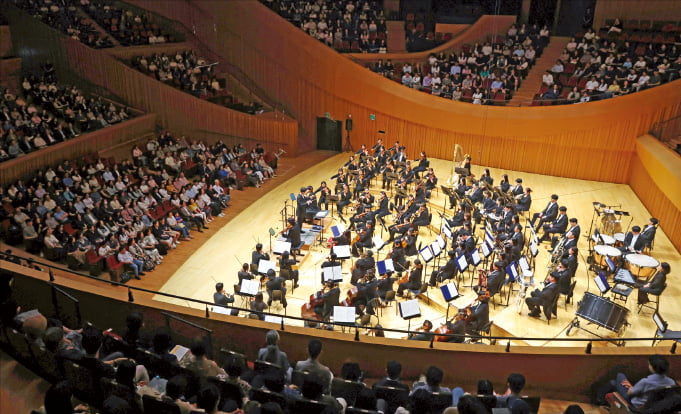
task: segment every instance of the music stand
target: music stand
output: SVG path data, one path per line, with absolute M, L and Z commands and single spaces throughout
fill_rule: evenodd
M 322 268 L 322 278 L 325 283 L 329 281 L 336 282 L 342 282 L 342 266 L 333 266 L 331 267 L 326 267 Z
M 270 260 L 260 259 L 258 265 L 258 273 L 264 274 L 266 275 L 269 270 L 275 270 L 276 273 L 276 271 L 275 266 L 276 268 L 276 264 L 275 262 Z
M 273 323 L 279 325 L 280 325 L 285 322 L 283 322 L 283 317 L 279 316 L 271 315 L 265 315 L 264 317 L 264 321 L 267 322 Z
M 331 194 L 326 197 L 327 203 L 331 204 L 331 216 L 333 217 L 334 210 L 334 206 L 337 204 L 340 199 L 338 195 L 335 195 Z
M 440 287 L 443 298 L 448 304 L 446 314 L 446 320 L 449 320 L 448 313 L 449 315 L 450 302 L 460 297 L 461 296 L 456 286 L 453 282 L 447 284 Z
M 333 310 L 333 314 L 334 324 L 342 325 L 342 327 L 355 325 L 355 319 L 356 311 L 354 306 L 334 306 Z
M 408 321 L 408 331 L 410 331 L 410 323 L 411 319 L 422 316 L 421 315 L 418 299 L 412 299 L 397 303 L 400 315 L 403 319 Z
M 375 262 L 377 263 L 376 264 L 377 270 L 379 275 L 386 274 L 388 271 L 395 272 L 394 264 L 392 259 L 385 259 L 387 260 Z
M 276 240 L 273 248 L 273 252 L 274 254 L 281 255 L 285 252 L 291 252 L 291 243 L 287 241 L 283 240 Z
M 272 237 L 275 237 L 276 235 L 276 231 L 272 228 L 270 227 L 268 231 L 269 235 L 269 243 L 270 247 L 269 250 L 271 251 L 273 250 L 272 241 Z
M 604 296 L 611 288 L 604 273 L 603 272 L 599 272 L 599 273 L 594 279 L 595 282 L 601 294 L 601 296 Z
M 239 288 L 239 294 L 245 296 L 253 297 L 259 292 L 260 286 L 260 282 L 255 280 L 243 279 Z
M 332 253 L 335 253 L 337 258 L 342 260 L 343 259 L 349 259 L 351 256 L 351 250 L 349 245 L 343 245 L 341 246 L 333 246 L 331 250 L 332 250 Z

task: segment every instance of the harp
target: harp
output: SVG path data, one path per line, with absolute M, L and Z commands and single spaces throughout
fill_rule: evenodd
M 453 155 L 452 165 L 451 169 L 451 173 L 447 181 L 447 185 L 451 187 L 457 183 L 458 183 L 460 176 L 466 176 L 470 175 L 470 170 L 463 168 L 466 158 L 470 156 L 464 153 L 460 145 L 459 144 L 455 144 Z

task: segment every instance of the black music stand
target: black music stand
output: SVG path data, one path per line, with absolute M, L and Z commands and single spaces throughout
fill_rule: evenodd
M 395 172 L 389 172 L 387 173 L 386 174 L 386 180 L 387 178 L 390 182 L 390 191 L 392 197 L 393 191 L 393 187 L 399 178 L 398 174 Z
M 333 218 L 334 212 L 334 207 L 338 202 L 340 199 L 338 195 L 332 194 L 333 195 L 329 195 L 326 197 L 327 203 L 331 204 L 331 215 Z

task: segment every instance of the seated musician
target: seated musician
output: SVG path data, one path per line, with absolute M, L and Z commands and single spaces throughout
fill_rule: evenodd
M 490 191 L 486 190 L 483 192 L 482 205 L 483 211 L 487 214 L 493 213 L 496 207 L 496 202 L 492 199 L 492 195 Z
M 666 262 L 662 262 L 657 268 L 657 272 L 650 281 L 638 289 L 638 304 L 641 305 L 648 303 L 649 299 L 647 294 L 660 295 L 666 287 L 666 278 L 670 271 L 670 265 Z
M 371 301 L 374 298 L 378 297 L 378 288 L 379 280 L 374 277 L 374 269 L 366 271 L 364 278 L 361 279 L 357 285 L 358 290 L 356 299 L 353 304 L 356 306 L 356 313 L 359 317 L 365 314 L 371 315 L 375 315 L 375 310 Z
M 504 268 L 504 262 L 500 261 L 495 261 L 492 266 L 493 270 L 487 275 L 487 291 L 491 297 L 495 295 L 500 291 L 506 276 Z M 477 292 L 481 291 L 480 287 L 476 286 L 473 289 Z
M 327 196 L 332 195 L 331 188 L 327 185 L 326 181 L 322 181 L 320 185 L 313 193 L 314 194 L 320 193 L 318 200 L 318 205 L 320 208 L 323 204 L 325 210 L 329 210 Z
M 242 266 L 241 270 L 239 270 L 237 274 L 239 283 L 240 286 L 242 281 L 242 280 L 246 279 L 247 280 L 251 280 L 255 277 L 249 272 L 249 267 L 248 263 L 244 263 Z
M 266 260 L 270 260 L 270 257 L 268 253 L 263 253 L 263 246 L 261 243 L 257 243 L 255 247 L 255 251 L 252 252 L 252 257 L 251 264 L 258 265 L 260 260 L 262 259 Z
M 436 270 L 433 271 L 429 280 L 429 286 L 434 287 L 438 284 L 436 283 L 441 283 L 446 280 L 452 279 L 456 276 L 458 269 L 456 258 L 456 253 L 454 250 L 450 250 L 448 253 L 449 258 L 445 265 L 440 267 Z
M 335 253 L 331 253 L 327 260 L 325 261 L 321 264 L 321 268 L 342 266 L 342 264 L 338 259 L 337 261 L 337 256 Z M 324 276 L 322 272 L 321 277 L 321 282 L 324 283 Z
M 531 220 L 531 224 L 534 228 L 536 220 L 540 220 L 539 221 L 535 228 L 535 232 L 538 232 L 541 227 L 544 223 L 550 223 L 557 217 L 558 211 L 558 206 L 557 202 L 559 197 L 555 194 L 552 194 L 550 201 L 542 212 L 538 213 L 534 213 Z
M 252 301 L 250 301 L 249 308 L 253 313 L 257 315 L 260 320 L 264 320 L 264 316 L 263 311 L 267 308 L 267 304 L 264 301 L 262 292 L 258 292 L 254 297 Z
M 388 291 L 393 291 L 393 287 L 395 280 L 392 276 L 393 272 L 389 270 L 378 279 L 377 285 L 378 289 L 377 293 L 381 300 L 385 300 L 386 295 Z
M 346 222 L 342 214 L 343 208 L 351 203 L 352 197 L 352 193 L 349 188 L 347 184 L 343 184 L 341 192 L 339 194 L 339 200 L 337 203 L 337 208 L 340 220 Z
M 360 204 L 356 211 L 356 213 L 349 219 L 351 224 L 348 228 L 349 230 L 353 230 L 356 228 L 361 229 L 365 224 L 370 217 L 371 210 L 371 206 L 365 205 Z
M 511 240 L 516 240 L 517 242 L 518 247 L 521 251 L 524 247 L 525 243 L 525 237 L 523 233 L 522 232 L 522 227 L 520 224 L 516 224 L 513 229 L 513 233 L 511 237 Z
M 358 235 L 359 239 L 353 243 L 351 249 L 353 256 L 358 257 L 361 251 L 362 253 L 365 248 L 371 248 L 373 245 L 373 222 L 367 222 L 365 228 L 360 231 Z
M 409 229 L 406 234 L 405 253 L 406 256 L 413 256 L 418 254 L 417 244 L 418 234 L 418 228 L 412 225 Z
M 447 321 L 446 325 L 447 329 L 447 333 L 453 335 L 461 335 L 459 336 L 453 336 L 447 337 L 446 342 L 455 343 L 463 343 L 465 340 L 466 326 L 467 322 L 465 318 L 466 314 L 462 311 L 459 311 L 455 317 L 451 320 Z
M 540 242 L 545 241 L 549 241 L 552 234 L 562 234 L 566 231 L 569 221 L 567 215 L 567 209 L 564 205 L 559 208 L 559 214 L 551 223 L 547 223 L 543 225 L 544 234 L 540 240 Z
M 336 237 L 333 238 L 334 244 L 334 245 L 338 246 L 349 245 L 350 243 L 351 237 L 351 233 L 349 230 L 345 230 L 340 236 Z
M 473 204 L 484 201 L 483 200 L 483 192 L 481 188 L 479 187 L 477 183 L 473 183 L 472 187 L 469 191 L 468 193 L 468 197 Z
M 424 341 L 430 341 L 433 335 L 432 331 L 433 325 L 430 320 L 424 320 L 423 324 L 419 327 L 414 330 L 421 333 L 410 333 L 408 338 L 409 340 Z
M 389 229 L 390 236 L 387 242 L 392 242 L 395 238 L 395 234 L 403 234 L 407 232 L 409 228 L 410 223 L 406 219 L 406 210 L 405 206 L 398 207 L 398 212 L 397 216 L 393 225 L 389 226 L 388 231 Z
M 555 270 L 551 272 L 558 284 L 560 293 L 565 294 L 569 294 L 570 284 L 572 279 L 568 269 L 568 259 L 561 259 L 557 266 Z
M 624 255 L 632 253 L 639 253 L 643 250 L 646 245 L 646 239 L 643 237 L 641 237 L 641 228 L 638 226 L 633 226 L 630 232 L 627 233 L 624 240 L 624 245 L 620 249 Z
M 357 260 L 351 271 L 351 275 L 350 284 L 357 285 L 361 279 L 363 279 L 371 269 L 367 269 L 357 264 L 359 262 L 366 258 L 367 254 L 363 253 L 361 258 Z
M 266 291 L 268 295 L 267 307 L 271 306 L 272 300 L 272 292 L 279 289 L 282 293 L 282 298 L 281 302 L 283 307 L 287 307 L 286 294 L 286 288 L 285 284 L 286 280 L 282 277 L 276 274 L 273 269 L 268 269 L 267 275 L 269 279 L 266 285 Z
M 513 219 L 514 215 L 513 210 L 513 206 L 507 204 L 503 206 L 503 211 L 499 214 L 501 218 L 497 225 L 497 232 L 510 232 L 513 227 Z
M 405 244 L 401 238 L 396 240 L 390 253 L 389 258 L 392 259 L 395 270 L 400 274 L 407 269 L 408 265 L 407 264 L 405 252 L 404 248 L 406 244 Z
M 460 227 L 464 222 L 464 217 L 465 213 L 464 208 L 465 205 L 462 203 L 459 207 L 457 211 L 452 217 L 452 218 L 447 220 L 447 224 L 452 228 Z
M 289 275 L 288 279 L 293 280 L 294 284 L 293 287 L 294 289 L 298 287 L 299 273 L 298 269 L 293 270 L 292 266 L 298 262 L 293 258 L 291 258 L 288 251 L 284 251 L 281 256 L 279 261 L 280 271 L 287 270 Z
M 299 248 L 301 245 L 301 229 L 300 225 L 295 218 L 291 217 L 287 220 L 289 228 L 285 235 L 287 241 L 291 243 L 291 248 Z
M 389 205 L 389 200 L 385 192 L 386 191 L 381 191 L 378 201 L 379 204 L 377 210 L 372 213 L 371 220 L 375 222 L 380 221 L 384 229 L 386 229 L 385 224 L 383 217 L 390 214 Z
M 484 290 L 479 290 L 477 298 L 470 306 L 466 318 L 467 323 L 465 327 L 466 332 L 470 334 L 473 333 L 479 333 L 489 322 L 489 305 L 490 293 Z
M 545 284 L 544 288 L 540 291 L 537 289 L 531 292 L 531 297 L 526 298 L 525 301 L 530 311 L 528 315 L 537 319 L 541 314 L 540 308 L 543 308 L 544 313 L 548 318 L 555 311 L 549 308 L 555 305 L 555 300 L 560 292 L 555 275 L 549 274 L 544 282 Z
M 525 193 L 516 198 L 516 211 L 522 212 L 529 211 L 532 201 L 531 195 L 532 189 L 528 187 L 525 189 Z
M 425 204 L 422 204 L 419 208 L 413 221 L 412 222 L 413 225 L 418 226 L 426 226 L 430 223 L 430 219 L 429 212 Z
M 322 300 L 321 305 L 315 307 L 314 312 L 323 320 L 333 312 L 333 307 L 339 305 L 340 289 L 338 284 L 332 281 L 327 281 L 323 289 L 315 293 L 316 298 Z
M 412 290 L 418 290 L 421 288 L 422 280 L 422 265 L 419 259 L 414 260 L 414 267 L 410 273 L 409 277 L 407 282 L 400 283 L 398 287 L 397 296 L 404 297 L 403 293 L 405 289 Z

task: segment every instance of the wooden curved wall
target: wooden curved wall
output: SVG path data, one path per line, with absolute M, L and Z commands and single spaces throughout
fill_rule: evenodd
M 592 384 L 604 377 L 612 377 L 610 371 L 618 367 L 635 379 L 647 373 L 647 354 L 664 353 L 671 363 L 671 373 L 681 369 L 681 356 L 668 354 L 669 348 L 633 347 L 593 347 L 591 354 L 584 354 L 584 348 L 511 347 L 510 352 L 505 352 L 505 344 L 488 346 L 435 343 L 431 350 L 428 343 L 361 336 L 359 341 L 354 341 L 354 333 L 345 334 L 306 328 L 286 327 L 281 333 L 281 345 L 292 361 L 305 359 L 307 341 L 313 338 L 320 338 L 325 346 L 320 360 L 337 373 L 348 358 L 359 362 L 368 379 L 384 376 L 386 363 L 393 359 L 401 361 L 404 367 L 402 378 L 408 381 L 413 380 L 430 365 L 440 366 L 445 372 L 444 385 L 462 386 L 467 390 L 474 390 L 479 379 L 488 379 L 494 383 L 496 392 L 505 390 L 506 378 L 510 372 L 522 372 L 527 378 L 526 393 L 549 398 L 577 401 L 588 401 Z M 242 318 L 213 314 L 206 318 L 204 309 L 191 309 L 155 301 L 135 292 L 134 303 L 129 303 L 127 289 L 113 288 L 104 283 L 99 286 L 90 282 L 61 278 L 57 270 L 55 283 L 78 299 L 83 318 L 104 329 L 111 327 L 117 332 L 123 332 L 125 315 L 133 308 L 144 313 L 146 329 L 164 325 L 162 311 L 170 312 L 198 325 L 211 329 L 214 347 L 223 347 L 245 353 L 249 359 L 255 358 L 259 347 L 264 346 L 264 335 L 268 329 L 280 329 L 279 325 Z M 26 309 L 38 308 L 50 316 L 53 308 L 47 274 L 4 262 L 8 270 L 22 273 L 14 279 L 13 290 L 18 301 Z M 186 345 L 190 343 L 194 332 L 189 332 L 180 325 L 173 324 L 173 339 Z M 62 309 L 72 309 L 72 305 L 61 302 Z
M 353 115 L 355 129 L 352 134 L 353 145 L 374 143 L 378 130 L 385 130 L 388 141 L 398 139 L 410 148 L 426 150 L 433 157 L 450 158 L 454 144 L 458 143 L 473 156 L 473 162 L 497 167 L 543 174 L 623 183 L 627 181 L 635 138 L 645 133 L 653 122 L 680 112 L 681 81 L 633 95 L 584 105 L 527 108 L 485 107 L 449 101 L 411 90 L 370 72 L 308 36 L 255 0 L 219 1 L 215 0 L 171 2 L 156 0 L 134 0 L 135 4 L 179 21 L 196 32 L 196 36 L 214 51 L 242 70 L 276 99 L 285 103 L 289 112 L 300 121 L 302 139 L 307 143 L 314 140 L 315 117 L 328 112 L 336 119 L 343 119 L 349 114 Z M 370 114 L 376 114 L 376 121 L 370 120 Z

